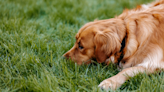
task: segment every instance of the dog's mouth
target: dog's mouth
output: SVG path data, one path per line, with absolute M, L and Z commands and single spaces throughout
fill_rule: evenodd
M 85 64 L 95 64 L 95 62 L 97 62 L 96 58 L 92 58 L 90 59 L 86 61 L 85 60 Z M 113 61 L 109 58 L 108 58 L 103 62 L 105 65 L 108 65 Z
M 97 59 L 92 57 L 92 58 L 89 59 L 85 61 L 76 61 L 75 58 L 72 58 L 69 56 L 70 57 L 66 56 L 63 55 L 63 59 L 67 59 L 65 60 L 70 61 L 78 64 L 79 65 L 86 64 L 84 65 L 93 64 L 97 62 Z M 108 58 L 103 62 L 107 65 L 110 64 L 111 60 L 112 59 Z
M 87 64 L 85 65 L 92 63 L 92 61 L 96 61 L 96 59 L 91 58 L 85 61 L 76 61 L 74 57 L 68 57 L 63 55 L 62 58 L 65 59 L 67 60 L 65 61 L 74 62 L 72 63 L 77 63 L 78 65 Z

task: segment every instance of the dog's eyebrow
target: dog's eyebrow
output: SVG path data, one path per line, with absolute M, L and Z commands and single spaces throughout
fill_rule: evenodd
M 82 43 L 78 42 L 78 45 L 81 46 L 80 44 Z
M 79 34 L 75 34 L 77 35 L 75 36 L 76 40 L 79 38 Z
M 79 46 L 83 46 L 82 42 L 80 40 L 78 43 Z

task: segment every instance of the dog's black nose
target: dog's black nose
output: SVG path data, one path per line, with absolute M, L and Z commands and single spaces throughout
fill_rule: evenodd
M 68 59 L 63 55 L 61 58 L 64 59 Z
M 69 59 L 70 57 L 68 53 L 66 53 L 61 57 L 64 59 Z

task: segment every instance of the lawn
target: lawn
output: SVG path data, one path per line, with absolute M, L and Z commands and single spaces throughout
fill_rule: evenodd
M 0 91 L 3 92 L 69 92 L 104 92 L 99 87 L 98 89 L 98 84 L 105 79 L 115 75 L 119 72 L 118 71 L 115 65 L 111 64 L 108 66 L 94 62 L 94 64 L 78 66 L 77 64 L 71 63 L 71 60 L 63 60 L 62 55 L 72 47 L 75 41 L 75 35 L 80 27 L 86 23 L 92 21 L 96 19 L 108 19 L 120 14 L 125 8 L 129 9 L 135 7 L 139 4 L 151 2 L 153 0 L 0 0 Z M 131 78 L 120 88 L 115 91 L 122 92 L 132 91 L 135 92 L 164 92 L 164 74 L 163 70 L 153 74 L 148 75 L 144 74 L 139 74 L 135 77 Z

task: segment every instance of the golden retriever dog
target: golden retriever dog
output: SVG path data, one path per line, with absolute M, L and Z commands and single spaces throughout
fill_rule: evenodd
M 80 29 L 76 35 L 76 41 L 74 45 L 69 51 L 64 54 L 64 57 L 69 58 L 73 61 L 80 65 L 84 63 L 84 64 L 88 64 L 92 62 L 90 61 L 95 58 L 98 63 L 104 63 L 108 64 L 112 62 L 113 63 L 117 63 L 120 68 L 121 66 L 122 70 L 118 74 L 114 76 L 104 80 L 98 85 L 103 89 L 107 90 L 111 89 L 114 90 L 118 88 L 130 77 L 132 77 L 139 73 L 152 73 L 159 69 L 164 69 L 164 13 L 164 0 L 159 0 L 150 4 L 137 6 L 137 8 L 130 10 L 126 9 L 122 14 L 116 17 L 111 19 L 102 20 L 98 20 L 86 24 Z

